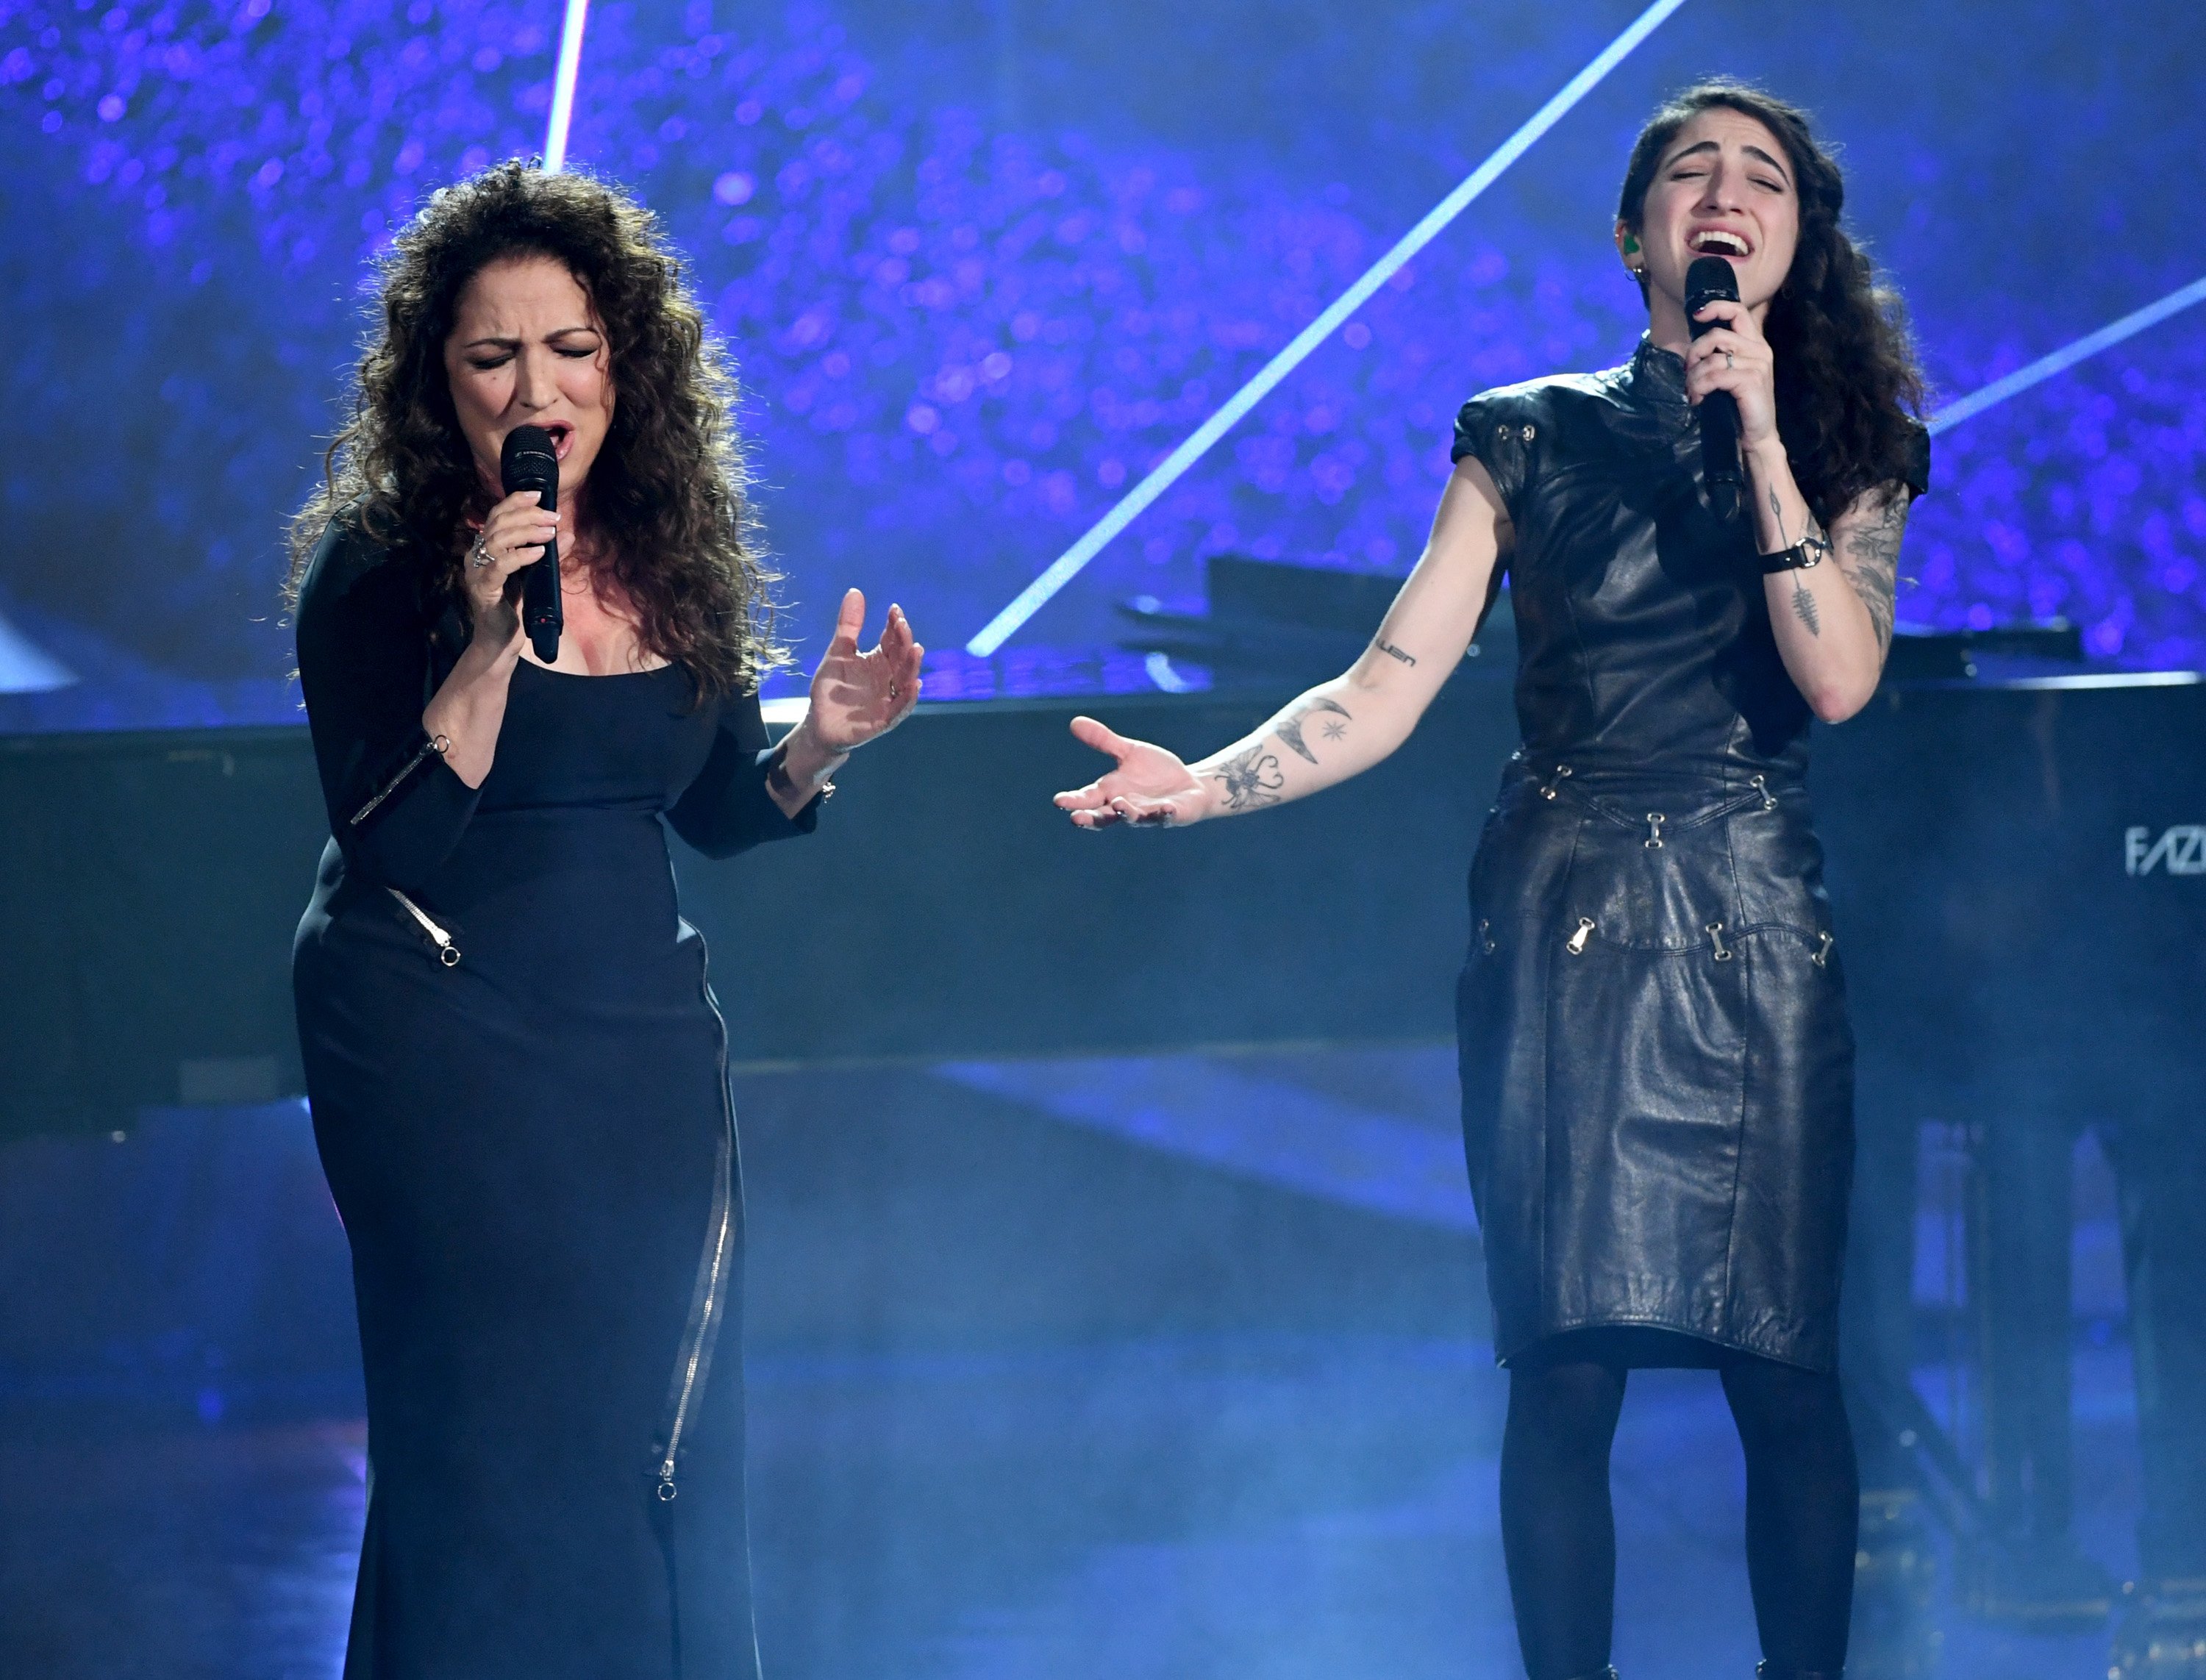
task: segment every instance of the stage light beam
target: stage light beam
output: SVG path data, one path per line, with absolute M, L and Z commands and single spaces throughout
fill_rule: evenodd
M 976 657 L 990 656 L 1081 571 L 1106 545 L 1158 498 L 1414 255 L 1427 245 L 1683 3 L 1685 0 L 1657 0 L 1297 337 L 969 641 L 965 651 Z
M 2206 277 L 2202 277 L 1945 407 L 1929 419 L 1927 429 L 1934 435 L 1969 419 L 2184 310 L 2206 300 Z
M 544 169 L 550 173 L 562 172 L 564 166 L 589 0 L 567 0 L 544 152 Z

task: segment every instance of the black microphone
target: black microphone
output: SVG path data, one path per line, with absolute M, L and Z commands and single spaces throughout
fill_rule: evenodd
M 1714 391 L 1698 404 L 1703 458 L 1703 480 L 1710 506 L 1720 520 L 1730 521 L 1738 517 L 1744 499 L 1739 459 L 1739 418 L 1736 401 L 1729 392 Z M 1721 256 L 1708 255 L 1695 259 L 1687 271 L 1684 304 L 1692 339 L 1727 323 L 1698 319 L 1699 310 L 1714 300 L 1737 302 L 1740 297 L 1732 264 Z
M 522 575 L 522 622 L 538 659 L 547 665 L 556 662 L 563 622 L 555 531 L 539 559 L 529 565 Z M 506 495 L 533 490 L 538 492 L 542 508 L 556 509 L 558 491 L 558 465 L 555 443 L 546 429 L 524 424 L 508 432 L 502 447 L 500 475 Z

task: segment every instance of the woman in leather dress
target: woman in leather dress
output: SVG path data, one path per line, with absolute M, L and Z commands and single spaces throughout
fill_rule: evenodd
M 398 239 L 381 278 L 382 320 L 360 366 L 355 413 L 293 533 L 299 666 L 332 835 L 295 947 L 295 992 L 316 1138 L 352 1249 L 368 1406 L 369 1504 L 345 1671 L 349 1680 L 755 1680 L 743 1492 L 740 1324 L 741 1207 L 725 1044 L 699 936 L 680 916 L 664 828 L 713 857 L 812 828 L 830 775 L 851 749 L 896 724 L 916 700 L 920 651 L 897 610 L 873 653 L 858 652 L 863 600 L 850 591 L 802 721 L 770 748 L 755 687 L 775 658 L 720 358 L 650 217 L 600 183 L 509 164 L 439 192 Z M 548 431 L 560 458 L 557 507 L 501 491 L 501 444 L 522 423 Z M 566 629 L 548 666 L 523 643 L 516 599 L 554 537 Z
M 1607 1458 L 1630 1367 L 1661 1363 L 1717 1368 L 1746 1451 L 1748 1563 L 1766 1675 L 1837 1675 L 1845 1660 L 1858 1506 L 1857 1473 L 1835 1372 L 1837 1304 L 1851 1171 L 1852 1043 L 1804 780 L 1810 715 L 1837 723 L 1869 701 L 1889 647 L 1898 545 L 1911 497 L 1927 486 L 1927 434 L 1907 415 L 1921 390 L 1895 305 L 1839 225 L 1843 183 L 1798 110 L 1737 83 L 1706 83 L 1659 110 L 1631 154 L 1614 229 L 1619 254 L 1648 301 L 1649 333 L 1625 366 L 1489 391 L 1464 406 L 1431 539 L 1368 650 L 1345 675 L 1307 692 L 1255 733 L 1195 765 L 1081 718 L 1073 730 L 1118 766 L 1057 801 L 1079 825 L 1186 824 L 1298 799 L 1367 769 L 1399 745 L 1460 658 L 1507 570 L 1521 649 L 1516 694 L 1523 745 L 1506 767 L 1471 871 L 1472 945 L 1458 990 L 1464 1117 L 1499 1359 L 1511 1375 L 1501 1473 L 1502 1536 L 1523 1653 L 1531 1680 L 1608 1674 L 1615 1554 Z M 1720 390 L 1736 401 L 1750 509 L 1720 518 L 1703 491 L 1696 406 Z M 1687 268 L 1708 253 L 1730 259 L 1740 301 L 1708 305 L 1696 340 L 1684 310 Z

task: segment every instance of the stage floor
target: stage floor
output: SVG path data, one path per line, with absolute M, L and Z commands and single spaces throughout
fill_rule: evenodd
M 1504 1383 L 1479 1332 L 1473 1242 L 1446 1187 L 1454 1079 L 1442 1046 L 749 1072 L 739 1078 L 752 1221 L 750 1405 L 760 1639 L 770 1680 L 1279 1680 L 1517 1675 L 1494 1508 Z M 365 1431 L 337 1382 L 276 1381 L 273 1350 L 210 1367 L 196 1343 L 172 1360 L 200 1373 L 178 1384 L 152 1341 L 106 1348 L 95 1371 L 13 1372 L 0 1403 L 0 1668 L 44 1680 L 288 1680 L 337 1673 L 364 1496 Z M 1714 1379 L 1703 1372 L 1635 1375 L 1614 1458 L 1621 1553 L 1617 1662 L 1631 1680 L 1748 1676 L 1756 1655 L 1742 1559 L 1739 1457 Z M 205 1154 L 191 1209 L 149 1207 L 103 1154 L 93 1174 L 123 1218 L 165 1219 L 160 1289 L 204 1308 L 246 1251 L 290 1275 L 284 1311 L 346 1308 L 325 1202 L 240 1249 L 247 1204 L 302 1194 L 301 1117 L 265 1111 L 223 1122 L 166 1116 L 131 1148 Z M 2137 1478 L 2127 1350 L 2118 1335 L 2078 1343 L 2078 1538 L 2119 1578 L 2131 1564 Z M 2107 1634 L 2025 1638 L 1955 1613 L 1941 1588 L 1947 1680 L 2069 1680 L 2104 1671 Z M 100 1196 L 69 1197 L 55 1242 L 96 1241 Z M 195 1226 L 225 1236 L 196 1263 Z

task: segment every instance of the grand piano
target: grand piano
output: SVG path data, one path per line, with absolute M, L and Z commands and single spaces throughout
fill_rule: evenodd
M 2143 1586 L 2131 1588 L 2116 1675 L 2206 1672 L 2206 687 L 2193 671 L 2131 671 L 1993 651 L 1957 672 L 1890 677 L 1865 714 L 1819 741 L 1814 778 L 1860 1045 L 1857 1179 L 1847 1290 L 1847 1354 L 1867 1485 L 1864 1605 L 1898 1651 L 1909 1603 L 1923 1592 L 1896 1559 L 1917 1557 L 1908 1491 L 1954 1534 L 1961 1596 L 1981 1613 L 2046 1629 L 2102 1623 L 2121 1595 L 2072 1539 L 2071 1164 L 2078 1134 L 2093 1130 L 2117 1177 L 2143 1474 Z M 1965 1458 L 1906 1382 L 1918 1352 L 1912 1285 L 1919 1129 L 1935 1121 L 1963 1141 L 1968 1172 L 1963 1345 L 1974 1367 L 1976 1455 Z

